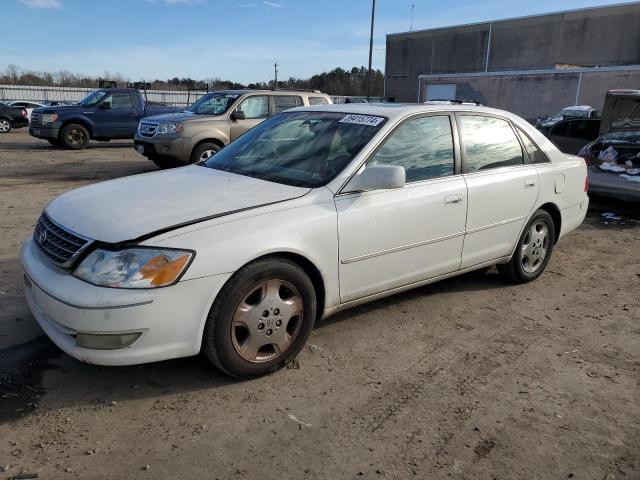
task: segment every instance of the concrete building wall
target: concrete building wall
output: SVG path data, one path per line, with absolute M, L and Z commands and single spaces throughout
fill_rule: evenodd
M 623 88 L 640 89 L 640 68 L 634 70 L 624 71 L 591 72 L 529 73 L 506 75 L 468 76 L 434 76 L 420 80 L 420 101 L 425 101 L 426 88 L 430 84 L 456 84 L 458 98 L 477 101 L 485 105 L 510 111 L 530 120 L 555 114 L 561 109 L 569 105 L 580 104 L 590 105 L 598 109 L 602 108 L 605 94 L 608 89 Z
M 418 97 L 418 76 L 423 75 L 511 71 L 520 70 L 552 70 L 561 65 L 568 65 L 589 67 L 640 65 L 640 2 L 460 26 L 388 35 L 386 49 L 386 97 L 399 102 L 415 102 Z M 493 80 L 464 81 L 484 96 L 488 105 L 499 107 L 507 103 L 517 105 L 517 112 L 530 118 L 550 109 L 573 104 L 575 100 L 566 89 L 571 85 L 575 94 L 579 74 L 551 74 L 519 79 L 499 77 Z M 586 81 L 583 102 L 592 97 L 589 89 L 615 88 L 620 82 L 639 89 L 637 74 L 628 73 L 617 75 L 609 72 L 598 76 L 599 80 Z M 506 100 L 512 90 L 529 97 L 540 95 L 539 100 Z M 499 104 L 493 103 L 494 99 L 502 99 Z

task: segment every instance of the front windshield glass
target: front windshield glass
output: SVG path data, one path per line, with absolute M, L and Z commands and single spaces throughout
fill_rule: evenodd
M 78 103 L 81 105 L 89 106 L 97 103 L 105 96 L 107 92 L 100 90 L 93 92 Z
M 226 112 L 240 95 L 235 93 L 216 92 L 205 95 L 189 107 L 187 111 L 197 114 L 206 115 L 220 115 Z
M 377 116 L 348 114 L 332 112 L 290 112 L 277 115 L 255 127 L 230 144 L 204 163 L 207 167 L 284 184 L 312 188 L 324 185 L 334 178 L 371 139 L 385 123 L 386 118 Z
M 562 110 L 559 115 L 562 119 L 564 117 L 579 118 L 588 118 L 589 112 L 588 110 L 584 109 L 576 109 L 568 108 Z

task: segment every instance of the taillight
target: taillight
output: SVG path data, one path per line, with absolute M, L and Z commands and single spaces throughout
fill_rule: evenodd
M 25 110 L 23 107 L 22 112 L 22 116 L 25 118 L 27 118 L 28 115 L 27 114 L 26 108 Z
M 587 193 L 588 191 L 588 174 L 585 178 L 584 189 L 584 193 Z

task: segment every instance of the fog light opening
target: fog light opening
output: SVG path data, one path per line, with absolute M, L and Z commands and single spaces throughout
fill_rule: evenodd
M 118 349 L 127 347 L 132 344 L 141 336 L 142 332 L 137 332 L 118 334 L 97 334 L 81 333 L 79 331 L 76 335 L 76 342 L 77 346 L 82 348 L 103 350 Z

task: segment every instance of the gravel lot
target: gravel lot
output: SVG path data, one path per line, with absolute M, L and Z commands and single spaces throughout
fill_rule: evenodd
M 245 382 L 231 381 L 199 357 L 135 367 L 108 368 L 85 365 L 61 353 L 45 338 L 24 304 L 18 256 L 19 243 L 30 233 L 44 205 L 61 192 L 86 184 L 156 169 L 133 150 L 131 142 L 94 143 L 85 151 L 63 151 L 29 137 L 24 129 L 0 136 L 0 371 L 0 478 L 35 472 L 42 478 L 75 478 L 340 479 L 344 478 L 565 479 L 640 479 L 640 220 L 631 218 L 607 221 L 598 213 L 591 213 L 583 226 L 560 243 L 545 274 L 538 281 L 520 287 L 502 284 L 495 271 L 452 279 L 339 314 L 317 326 L 299 360 L 299 369 L 286 369 L 267 378 Z

